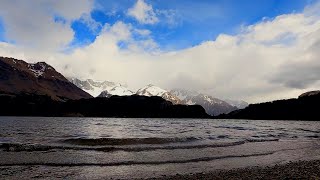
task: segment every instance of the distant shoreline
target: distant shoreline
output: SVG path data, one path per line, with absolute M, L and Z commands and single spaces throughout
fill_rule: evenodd
M 172 176 L 163 176 L 160 178 L 149 178 L 152 179 L 162 180 L 167 179 L 225 179 L 258 179 L 262 180 L 273 179 L 320 179 L 320 160 L 312 160 L 310 161 L 303 161 L 291 162 L 284 164 L 277 164 L 273 166 L 268 166 L 264 167 L 256 166 L 247 168 L 243 168 L 227 170 L 219 170 L 208 173 L 199 173 L 183 175 L 179 174 Z

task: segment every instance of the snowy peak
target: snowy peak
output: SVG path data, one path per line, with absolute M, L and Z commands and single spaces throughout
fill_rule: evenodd
M 69 78 L 69 81 L 76 85 L 78 87 L 82 89 L 93 96 L 96 97 L 101 94 L 101 92 L 105 91 L 109 91 L 115 87 L 123 86 L 119 83 L 116 83 L 108 81 L 95 81 L 91 79 L 83 80 L 82 80 L 75 78 Z
M 189 96 L 197 96 L 199 93 L 195 91 L 188 90 L 182 89 L 174 89 L 170 91 L 170 93 L 176 96 L 180 99 L 183 100 L 187 98 Z
M 183 104 L 192 105 L 196 104 L 201 105 L 205 109 L 208 114 L 213 115 L 218 115 L 224 113 L 228 113 L 232 111 L 237 109 L 236 107 L 231 105 L 224 101 L 217 98 L 212 97 L 212 96 L 192 91 L 181 89 L 175 89 L 171 91 L 170 92 L 181 99 Z
M 116 86 L 121 86 L 121 84 L 108 81 L 95 81 L 91 79 L 88 79 L 87 81 L 90 85 L 94 87 L 98 87 L 104 89 L 109 89 Z
M 238 109 L 242 109 L 246 108 L 249 104 L 247 102 L 240 100 L 233 100 L 225 99 L 227 100 L 223 100 L 233 106 L 237 107 Z
M 181 100 L 177 97 L 169 92 L 159 87 L 155 86 L 151 84 L 150 84 L 145 87 L 140 89 L 136 92 L 137 95 L 146 96 L 157 96 L 162 97 L 162 98 L 171 102 L 174 104 L 181 104 Z
M 148 96 L 161 96 L 166 93 L 169 92 L 165 90 L 160 88 L 160 87 L 155 86 L 151 84 L 147 85 L 146 87 L 139 89 L 136 93 L 137 95 Z
M 177 97 L 168 92 L 166 92 L 161 95 L 163 96 L 159 96 L 166 100 L 172 102 L 174 104 L 182 104 L 182 101 Z
M 108 98 L 114 95 L 121 96 L 129 96 L 134 94 L 134 93 L 126 88 L 127 87 L 121 86 L 116 86 L 110 89 L 111 90 L 106 90 L 102 92 L 101 93 L 98 97 L 106 97 Z
M 109 91 L 112 92 L 113 95 L 123 96 L 124 95 L 132 95 L 135 93 L 123 86 L 116 86 Z

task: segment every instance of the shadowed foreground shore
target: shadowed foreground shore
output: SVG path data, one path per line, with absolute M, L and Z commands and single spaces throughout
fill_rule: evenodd
M 306 161 L 292 162 L 287 164 L 263 167 L 255 167 L 240 169 L 217 171 L 210 173 L 201 173 L 185 175 L 180 175 L 178 174 L 174 176 L 164 176 L 161 178 L 151 178 L 159 180 L 166 179 L 258 179 L 262 180 L 277 179 L 320 179 L 320 159 L 315 161 Z

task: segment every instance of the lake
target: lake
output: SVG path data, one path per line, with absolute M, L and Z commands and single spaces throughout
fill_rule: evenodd
M 251 166 L 264 166 L 285 163 L 291 161 L 320 159 L 320 122 L 310 121 L 277 121 L 233 120 L 193 119 L 152 119 L 106 118 L 68 118 L 46 117 L 0 117 L 0 179 L 26 179 L 33 178 L 48 179 L 57 178 L 84 179 L 117 178 L 121 179 L 159 177 L 163 175 L 185 174 L 223 169 L 239 168 Z

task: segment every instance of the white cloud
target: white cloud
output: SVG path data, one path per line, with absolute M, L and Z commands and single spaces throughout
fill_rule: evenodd
M 68 76 L 76 76 L 84 78 L 103 79 L 127 83 L 131 87 L 135 89 L 150 83 L 158 85 L 164 88 L 174 88 L 178 87 L 204 91 L 217 97 L 246 100 L 250 102 L 258 102 L 276 99 L 294 97 L 307 90 L 320 89 L 319 59 L 320 55 L 320 17 L 316 14 L 314 8 L 319 7 L 316 3 L 314 6 L 310 6 L 302 13 L 282 15 L 270 20 L 264 20 L 259 23 L 246 27 L 240 32 L 234 36 L 223 34 L 219 35 L 216 40 L 207 41 L 191 48 L 170 52 L 157 51 L 157 46 L 151 37 L 149 31 L 137 29 L 131 25 L 120 21 L 110 25 L 105 25 L 96 40 L 87 46 L 78 48 L 69 54 L 46 52 L 17 48 L 16 46 L 5 43 L 0 43 L 0 52 L 6 56 L 23 57 L 30 61 L 37 59 L 46 61 Z M 145 38 L 137 40 L 134 34 L 139 34 Z M 125 43 L 126 47 L 119 47 L 120 43 Z M 147 49 L 152 46 L 156 48 Z
M 133 17 L 138 21 L 143 24 L 154 24 L 158 22 L 159 20 L 151 5 L 147 4 L 144 0 L 137 0 L 136 4 L 131 8 L 128 11 L 128 15 Z
M 92 15 L 87 14 L 83 14 L 80 19 L 80 21 L 87 25 L 88 27 L 91 31 L 91 32 L 96 33 L 98 33 L 99 29 L 103 26 L 100 22 L 95 21 L 91 16 Z
M 175 27 L 181 24 L 182 23 L 182 19 L 178 12 L 175 10 L 170 9 L 168 10 L 156 10 L 156 13 L 165 24 L 169 25 L 169 27 Z
M 82 14 L 89 13 L 92 8 L 92 2 L 89 0 L 83 0 L 79 1 L 73 0 L 64 1 L 60 0 L 40 1 L 33 1 L 14 0 L 10 1 L 1 1 L 0 4 L 1 9 L 0 14 L 5 27 L 5 36 L 8 40 L 13 41 L 17 44 L 40 49 L 58 49 L 66 46 L 73 40 L 74 33 L 70 25 L 71 21 L 80 18 Z M 55 17 L 63 17 L 66 21 L 55 21 Z
M 151 31 L 146 29 L 135 29 L 135 32 L 143 36 L 149 36 L 151 33 Z
M 61 16 L 67 19 L 67 20 L 71 20 L 78 19 L 82 15 L 86 13 L 89 14 L 91 11 L 93 7 L 93 1 L 91 0 L 66 0 L 68 1 L 62 0 L 48 0 L 46 6 L 45 10 L 46 9 L 49 7 L 52 7 L 51 11 L 53 11 L 53 13 L 56 13 Z
M 145 2 L 145 0 L 137 0 L 133 7 L 129 9 L 128 8 L 127 15 L 132 17 L 136 19 L 139 23 L 144 24 L 153 24 L 160 23 L 160 22 L 164 24 L 169 25 L 169 27 L 175 27 L 180 24 L 182 23 L 181 17 L 177 11 L 172 9 L 162 10 L 164 9 L 153 9 L 152 5 Z
M 110 25 L 105 26 L 103 31 L 102 34 L 104 34 L 104 33 L 109 35 L 110 33 L 110 39 L 116 39 L 118 41 L 125 41 L 130 39 L 131 37 L 131 30 L 132 28 L 130 24 L 126 24 L 120 21 L 119 21 L 114 24 L 115 25 L 109 26 Z

